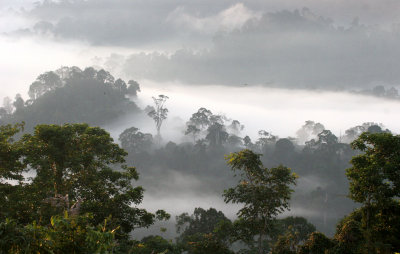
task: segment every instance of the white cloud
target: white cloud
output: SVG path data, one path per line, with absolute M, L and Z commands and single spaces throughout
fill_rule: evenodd
M 183 6 L 178 7 L 172 12 L 168 16 L 166 20 L 173 23 L 177 27 L 201 32 L 206 34 L 213 35 L 218 31 L 222 30 L 225 31 L 231 31 L 235 29 L 240 29 L 248 20 L 252 19 L 256 19 L 261 17 L 261 12 L 254 11 L 248 8 L 242 3 L 238 3 L 223 10 L 215 15 L 202 17 L 191 14 L 187 12 Z

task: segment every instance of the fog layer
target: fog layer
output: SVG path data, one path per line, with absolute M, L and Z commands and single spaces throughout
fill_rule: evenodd
M 164 133 L 170 140 L 179 141 L 175 139 L 183 134 L 183 130 L 175 126 L 181 122 L 185 122 L 199 107 L 206 107 L 216 114 L 221 113 L 232 119 L 236 119 L 246 126 L 243 133 L 255 139 L 259 130 L 264 129 L 273 134 L 282 137 L 295 136 L 298 129 L 307 119 L 322 123 L 337 136 L 344 135 L 344 131 L 351 126 L 355 126 L 365 122 L 375 122 L 382 123 L 392 131 L 397 132 L 400 128 L 400 124 L 396 116 L 400 109 L 400 102 L 396 100 L 387 100 L 370 96 L 366 96 L 343 92 L 308 91 L 289 89 L 267 88 L 260 86 L 234 87 L 227 89 L 223 86 L 210 86 L 190 87 L 177 83 L 157 83 L 149 81 L 142 81 L 142 91 L 139 95 L 139 106 L 143 107 L 152 104 L 152 96 L 159 94 L 164 94 L 170 97 L 166 104 L 169 111 L 169 117 L 165 124 Z M 137 126 L 148 132 L 155 132 L 153 125 Z M 130 127 L 123 124 L 119 128 Z

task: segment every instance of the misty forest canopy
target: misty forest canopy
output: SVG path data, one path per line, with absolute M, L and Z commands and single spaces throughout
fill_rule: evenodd
M 86 124 L 46 125 L 37 125 L 33 134 L 24 134 L 18 141 L 12 138 L 24 128 L 23 124 L 0 126 L 0 187 L 2 208 L 0 212 L 0 248 L 8 253 L 120 253 L 204 253 L 233 253 L 240 248 L 239 253 L 290 253 L 294 254 L 329 253 L 388 253 L 399 249 L 400 204 L 398 199 L 400 182 L 398 169 L 400 161 L 400 136 L 383 132 L 377 133 L 365 132 L 351 144 L 353 149 L 358 149 L 359 153 L 351 159 L 351 166 L 346 170 L 350 185 L 350 198 L 362 205 L 343 218 L 338 225 L 334 237 L 330 238 L 316 231 L 314 226 L 301 217 L 289 217 L 279 220 L 277 216 L 289 208 L 289 202 L 298 176 L 290 169 L 284 166 L 266 168 L 261 160 L 261 155 L 247 149 L 231 153 L 225 157 L 227 165 L 237 174 L 236 183 L 224 191 L 225 202 L 233 202 L 242 206 L 233 222 L 221 212 L 212 208 L 208 209 L 196 208 L 191 216 L 187 212 L 176 217 L 178 238 L 175 244 L 158 235 L 147 236 L 140 241 L 131 238 L 129 233 L 138 228 L 147 227 L 157 220 L 169 219 L 170 215 L 160 209 L 154 214 L 137 207 L 143 199 L 143 187 L 131 185 L 139 177 L 136 169 L 127 165 L 124 158 L 128 154 L 117 145 L 106 131 L 97 127 L 90 127 Z M 24 176 L 23 172 L 31 173 L 31 177 Z
M 91 68 L 64 67 L 56 71 L 41 74 L 29 89 L 30 99 L 25 101 L 19 94 L 12 100 L 6 98 L 0 110 L 0 198 L 1 204 L 0 245 L 11 253 L 31 253 L 35 251 L 46 253 L 62 253 L 65 248 L 82 253 L 108 253 L 112 248 L 115 253 L 232 253 L 322 253 L 359 253 L 400 249 L 399 186 L 399 138 L 381 124 L 370 122 L 351 127 L 339 138 L 321 123 L 309 121 L 299 128 L 295 137 L 282 138 L 272 134 L 265 125 L 258 133 L 258 138 L 252 139 L 245 132 L 245 127 L 240 121 L 202 107 L 193 113 L 182 128 L 181 141 L 175 143 L 161 137 L 166 126 L 161 124 L 168 118 L 167 95 L 154 96 L 154 105 L 142 110 L 133 102 L 140 90 L 139 84 L 132 80 L 127 83 L 105 71 Z M 151 230 L 141 239 L 132 238 L 131 231 L 152 225 L 155 221 L 170 218 L 162 209 L 153 214 L 137 206 L 143 201 L 144 189 L 136 183 L 140 172 L 140 183 L 153 195 L 167 196 L 189 191 L 206 195 L 214 195 L 241 206 L 236 218 L 231 220 L 220 211 L 209 207 L 195 209 L 192 215 L 187 212 L 176 217 L 176 242 L 169 241 L 164 231 Z M 132 125 L 119 135 L 120 148 L 104 129 L 89 125 L 102 125 L 125 115 L 139 121 L 154 119 L 156 137 Z M 201 186 L 177 181 L 181 176 L 201 182 Z M 294 217 L 278 217 L 291 206 Z
M 77 67 L 63 67 L 55 71 L 49 71 L 38 76 L 36 80 L 30 86 L 28 93 L 29 99 L 25 101 L 18 93 L 13 101 L 6 97 L 3 105 L 0 109 L 0 117 L 2 122 L 26 122 L 26 128 L 29 130 L 39 123 L 53 123 L 60 124 L 70 122 L 84 122 L 97 125 L 104 124 L 113 120 L 122 115 L 139 113 L 139 109 L 134 102 L 130 101 L 126 96 L 136 96 L 140 89 L 139 84 L 135 81 L 131 80 L 127 83 L 120 79 L 115 79 L 109 72 L 102 70 L 96 70 L 91 67 L 82 70 Z

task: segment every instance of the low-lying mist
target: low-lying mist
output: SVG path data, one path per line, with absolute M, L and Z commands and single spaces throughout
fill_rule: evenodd
M 239 120 L 245 127 L 241 134 L 248 135 L 252 138 L 256 138 L 259 130 L 265 130 L 281 137 L 295 136 L 297 131 L 307 119 L 321 123 L 339 137 L 349 128 L 365 122 L 374 122 L 381 123 L 395 133 L 400 127 L 400 123 L 397 119 L 397 115 L 400 109 L 400 101 L 373 97 L 345 92 L 331 92 L 316 90 L 304 90 L 269 88 L 258 86 L 246 86 L 230 87 L 214 85 L 210 86 L 188 86 L 177 83 L 158 83 L 145 80 L 140 82 L 142 91 L 138 96 L 137 104 L 143 108 L 153 103 L 152 97 L 161 94 L 169 96 L 166 105 L 169 111 L 169 115 L 162 127 L 162 134 L 165 140 L 180 141 L 184 131 L 184 124 L 201 106 L 210 110 L 215 114 L 223 114 L 232 119 Z M 135 126 L 146 132 L 155 133 L 154 125 L 150 119 L 144 123 L 134 123 L 127 119 L 123 119 L 113 127 L 119 129 L 114 133 L 121 133 L 126 127 Z M 111 133 L 115 132 L 110 128 Z

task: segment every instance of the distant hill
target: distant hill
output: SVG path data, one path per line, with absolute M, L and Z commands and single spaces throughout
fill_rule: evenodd
M 139 85 L 134 81 L 128 81 L 129 87 L 126 82 L 120 79 L 115 79 L 109 72 L 102 70 L 96 70 L 91 67 L 82 70 L 77 67 L 63 67 L 63 68 L 41 74 L 30 86 L 29 93 L 30 99 L 25 101 L 17 94 L 13 103 L 0 108 L 0 119 L 2 123 L 17 122 L 25 121 L 27 130 L 31 129 L 37 124 L 52 124 L 75 123 L 84 122 L 93 125 L 101 125 L 111 121 L 125 114 L 140 113 L 141 111 L 136 104 L 128 99 L 126 95 L 135 95 L 139 89 Z

